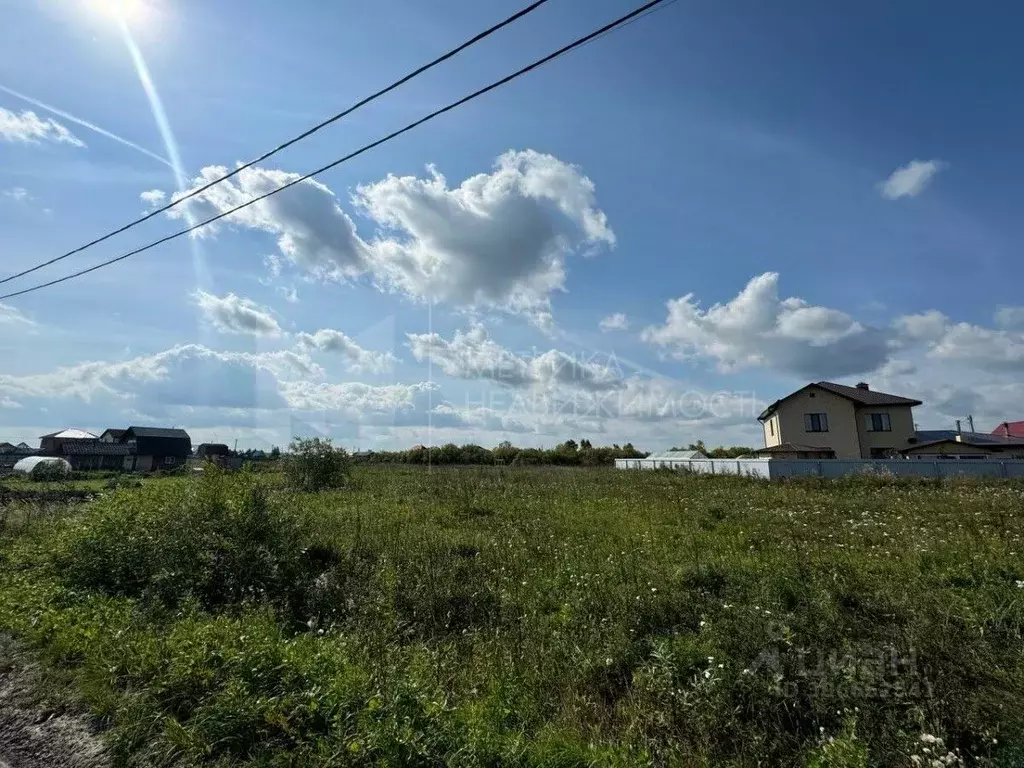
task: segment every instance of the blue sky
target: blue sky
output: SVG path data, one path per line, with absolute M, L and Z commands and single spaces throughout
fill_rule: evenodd
M 810 380 L 861 381 L 926 402 L 915 414 L 922 427 L 943 427 L 971 412 L 982 430 L 1020 417 L 1024 345 L 1016 181 L 1024 171 L 1016 143 L 1024 128 L 1024 54 L 1013 35 L 1023 13 L 1012 6 L 968 13 L 940 4 L 690 3 L 682 0 L 501 89 L 215 227 L 66 284 L 1 302 L 0 439 L 32 440 L 56 428 L 174 422 L 197 437 L 257 446 L 286 443 L 291 433 L 323 432 L 352 447 L 395 447 L 430 441 L 551 444 L 571 437 L 660 448 L 692 441 L 757 443 L 759 407 Z M 170 136 L 162 133 L 109 0 L 0 1 L 0 231 L 3 275 L 22 270 L 134 218 L 178 191 L 168 138 L 176 147 L 187 186 L 269 149 L 518 9 L 512 2 L 354 3 L 122 0 L 125 17 L 166 113 Z M 189 215 L 208 215 L 350 151 L 525 64 L 633 7 L 618 0 L 553 0 L 524 20 L 188 206 Z M 185 206 L 75 257 L 0 288 L 22 288 L 138 246 L 186 224 Z

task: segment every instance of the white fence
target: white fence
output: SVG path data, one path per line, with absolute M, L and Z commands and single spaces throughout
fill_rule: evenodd
M 910 477 L 975 477 L 1024 478 L 1024 460 L 925 460 L 921 459 L 867 460 L 788 460 L 757 458 L 753 459 L 703 459 L 681 460 L 649 459 L 616 459 L 616 469 L 673 469 L 705 474 L 739 475 L 772 479 L 807 476 L 835 478 L 849 475 L 879 473 Z

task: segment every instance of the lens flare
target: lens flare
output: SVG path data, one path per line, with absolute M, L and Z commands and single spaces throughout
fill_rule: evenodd
M 136 22 L 142 19 L 145 14 L 146 8 L 143 0 L 87 0 L 87 4 L 90 10 L 97 14 L 108 17 L 113 20 L 128 22 Z

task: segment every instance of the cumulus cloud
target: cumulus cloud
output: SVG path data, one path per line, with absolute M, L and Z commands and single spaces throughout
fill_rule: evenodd
M 148 206 L 152 208 L 156 208 L 163 204 L 166 199 L 166 193 L 159 189 L 151 189 L 140 194 L 140 200 Z
M 948 165 L 943 161 L 935 159 L 927 161 L 913 160 L 908 164 L 895 170 L 886 181 L 879 184 L 880 193 L 887 199 L 893 200 L 905 197 L 913 197 L 918 195 L 928 186 L 935 175 L 941 170 L 945 169 Z
M 300 333 L 296 338 L 301 348 L 339 354 L 348 362 L 348 370 L 354 373 L 383 373 L 391 370 L 397 359 L 389 352 L 376 352 L 365 349 L 341 331 L 330 329 L 321 329 L 312 334 Z
M 282 332 L 278 323 L 268 309 L 260 306 L 249 299 L 230 293 L 222 297 L 198 290 L 194 295 L 195 302 L 200 309 L 206 321 L 223 333 L 248 335 L 264 337 L 279 337 Z
M 340 208 L 332 190 L 315 180 L 307 180 L 285 191 L 247 207 L 227 218 L 226 222 L 234 226 L 261 231 L 276 236 L 279 251 L 294 263 L 323 278 L 340 280 L 355 277 L 366 272 L 370 249 L 358 236 L 353 222 Z M 300 174 L 254 167 L 244 170 L 232 179 L 218 184 L 168 213 L 172 218 L 184 218 L 187 207 L 203 217 L 223 212 L 295 180 Z M 229 170 L 222 166 L 205 167 L 193 182 L 194 189 L 224 176 Z M 208 236 L 217 230 L 216 224 L 198 231 Z M 179 199 L 184 192 L 174 196 Z
M 599 324 L 599 327 L 602 332 L 623 331 L 628 330 L 629 326 L 629 322 L 627 316 L 623 313 L 615 313 L 602 319 Z
M 35 112 L 28 110 L 17 113 L 0 107 L 0 138 L 10 142 L 31 143 L 38 143 L 42 141 L 51 141 L 55 143 L 64 143 L 79 147 L 85 147 L 84 143 L 62 124 L 52 119 L 42 119 Z
M 346 280 L 366 275 L 384 290 L 397 291 L 415 299 L 445 302 L 460 307 L 493 309 L 524 315 L 542 327 L 551 327 L 551 295 L 564 289 L 567 257 L 577 251 L 616 244 L 605 214 L 596 205 L 594 183 L 577 168 L 550 155 L 528 150 L 502 154 L 491 173 L 478 174 L 451 188 L 442 174 L 432 167 L 428 178 L 392 176 L 358 187 L 351 203 L 378 228 L 374 240 L 363 239 L 328 187 L 312 179 L 230 216 L 229 224 L 276 235 L 281 256 L 323 279 Z M 253 167 L 199 195 L 186 204 L 204 214 L 223 211 L 297 178 L 296 174 Z M 197 187 L 227 172 L 223 167 L 205 168 L 194 182 Z M 184 216 L 177 209 L 169 215 Z
M 806 378 L 850 375 L 873 370 L 886 362 L 889 354 L 889 338 L 885 330 L 863 325 L 842 311 L 810 304 L 799 298 L 778 298 L 778 273 L 770 272 L 753 278 L 738 295 L 725 304 L 716 304 L 704 311 L 692 294 L 667 302 L 668 315 L 664 325 L 647 327 L 642 335 L 643 340 L 667 350 L 678 359 L 706 358 L 716 361 L 722 371 L 732 371 L 748 367 L 762 366 Z
M 1002 328 L 1009 330 L 1024 330 L 1024 307 L 1016 306 L 1002 307 L 997 310 L 995 314 L 995 318 L 996 324 Z
M 420 361 L 430 360 L 439 365 L 446 375 L 462 379 L 489 379 L 513 388 L 532 387 L 548 388 L 558 386 L 596 392 L 615 390 L 624 386 L 619 373 L 609 362 L 575 357 L 559 350 L 550 350 L 541 354 L 526 356 L 517 355 L 491 339 L 483 327 L 477 323 L 465 332 L 457 331 L 449 341 L 436 334 L 408 334 L 408 344 L 415 358 Z

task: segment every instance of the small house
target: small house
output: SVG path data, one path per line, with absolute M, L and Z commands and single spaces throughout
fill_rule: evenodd
M 124 468 L 131 471 L 147 472 L 161 469 L 168 470 L 184 466 L 192 452 L 191 439 L 187 432 L 181 429 L 173 428 L 145 427 L 129 426 L 122 437 L 124 443 L 131 447 L 131 452 L 125 459 Z
M 99 437 L 100 442 L 109 443 L 119 443 L 124 442 L 124 436 L 127 430 L 124 429 L 108 428 Z
M 78 444 L 86 442 L 94 442 L 98 440 L 98 436 L 90 432 L 83 430 L 71 428 L 46 435 L 40 437 L 40 453 L 47 455 L 54 456 L 63 454 L 65 445 L 72 444 Z

